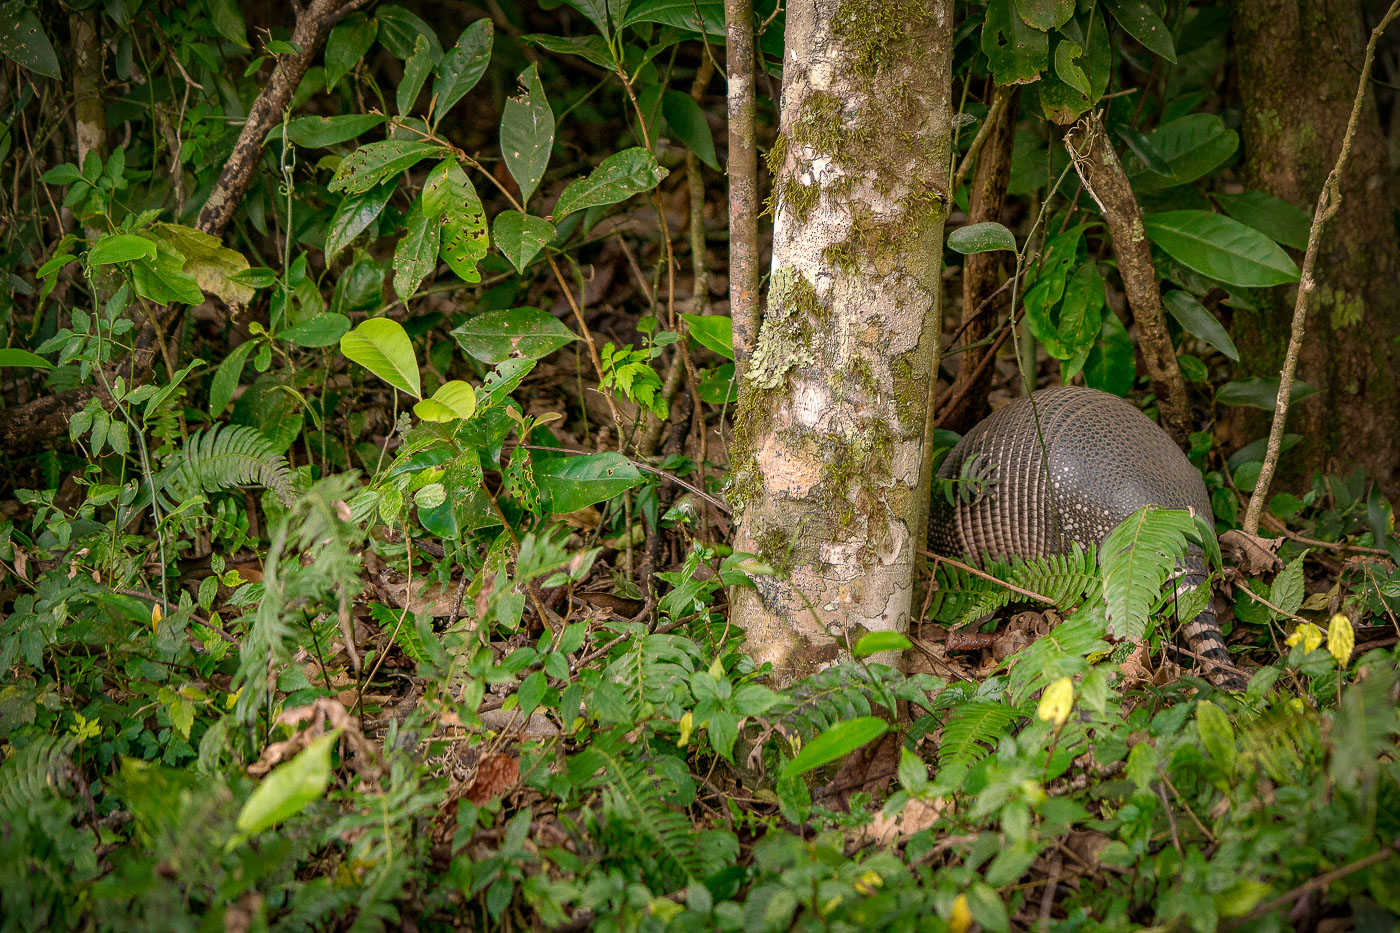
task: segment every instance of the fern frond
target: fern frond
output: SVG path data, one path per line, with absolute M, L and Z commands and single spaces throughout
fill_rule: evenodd
M 848 661 L 825 669 L 793 685 L 783 692 L 781 700 L 768 713 L 769 717 L 808 740 L 836 723 L 859 717 L 874 715 L 881 711 L 890 712 L 880 698 L 889 695 L 904 699 L 911 699 L 903 689 L 906 682 L 897 671 L 877 665 L 865 666 Z M 921 694 L 914 701 L 928 703 Z
M 944 727 L 939 748 L 940 765 L 961 762 L 972 762 L 984 757 L 1009 730 L 1011 726 L 1023 714 L 1017 708 L 1003 702 L 978 699 L 956 706 Z
M 76 743 L 72 735 L 62 734 L 55 736 L 45 736 L 16 751 L 0 765 L 0 824 L 9 825 L 23 819 L 25 815 L 37 809 L 43 801 L 54 793 L 54 785 L 69 766 L 69 756 Z
M 287 505 L 292 501 L 292 475 L 286 459 L 277 452 L 263 434 L 253 427 L 238 425 L 222 429 L 218 426 L 193 434 L 171 463 L 157 476 L 157 488 L 179 500 L 201 493 L 214 492 L 239 486 L 260 485 L 270 489 Z
M 707 846 L 702 846 L 688 815 L 667 801 L 677 795 L 678 785 L 661 767 L 623 758 L 617 749 L 606 748 L 604 742 L 596 742 L 592 749 L 603 763 L 606 777 L 605 798 L 612 815 L 633 826 L 656 844 L 663 862 L 678 870 L 687 882 L 706 877 L 715 869 L 707 855 Z
M 1126 518 L 1108 534 L 1100 551 L 1100 568 L 1111 633 L 1130 640 L 1139 641 L 1146 631 L 1150 612 L 1169 574 L 1185 557 L 1188 545 L 1187 536 L 1195 531 L 1195 522 L 1190 513 L 1183 510 L 1164 510 L 1146 506 Z
M 1002 584 L 975 575 L 941 561 L 935 575 L 936 590 L 933 595 L 930 610 L 936 620 L 953 626 L 962 625 L 1003 607 L 1020 596 L 1005 584 L 1045 596 L 1056 608 L 1069 609 L 1097 596 L 1100 587 L 1095 549 L 1091 545 L 1087 550 L 1076 544 L 1072 552 L 1029 559 L 985 560 L 985 572 Z

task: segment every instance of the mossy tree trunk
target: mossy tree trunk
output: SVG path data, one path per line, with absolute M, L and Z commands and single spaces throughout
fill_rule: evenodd
M 788 4 L 780 137 L 768 155 L 774 178 L 774 239 L 768 302 L 738 401 L 729 494 L 738 514 L 736 548 L 760 554 L 777 572 L 735 595 L 734 620 L 745 628 L 756 660 L 773 662 L 781 680 L 799 676 L 834 657 L 865 630 L 903 630 L 908 624 L 918 548 L 924 547 L 929 473 L 925 438 L 931 418 L 931 383 L 939 342 L 941 248 L 950 174 L 951 0 L 797 0 Z
M 1341 188 L 1341 211 L 1324 227 L 1317 264 L 1317 283 L 1298 375 L 1322 391 L 1290 411 L 1287 431 L 1303 435 L 1304 442 L 1284 458 L 1280 472 L 1296 481 L 1319 467 L 1335 472 L 1359 465 L 1393 495 L 1400 485 L 1400 314 L 1400 243 L 1392 217 L 1393 175 L 1373 95 L 1368 95 Z M 1244 112 L 1245 175 L 1248 186 L 1280 196 L 1312 215 L 1318 193 L 1336 160 L 1350 112 L 1367 37 L 1360 0 L 1240 0 L 1234 10 L 1235 44 Z M 1235 312 L 1232 333 L 1248 374 L 1276 376 L 1288 341 L 1295 288 L 1275 288 L 1255 312 L 1243 307 Z M 1248 442 L 1268 431 L 1265 419 L 1237 409 L 1231 413 L 1234 442 Z

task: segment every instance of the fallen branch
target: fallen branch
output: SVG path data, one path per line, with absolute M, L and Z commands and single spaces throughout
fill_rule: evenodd
M 1350 155 L 1369 82 L 1378 43 L 1385 30 L 1400 14 L 1400 0 L 1396 0 L 1370 35 L 1351 112 L 1337 159 L 1323 186 L 1316 205 L 1307 243 L 1292 320 L 1290 338 L 1280 376 L 1280 383 L 1265 458 L 1247 508 L 1243 529 L 1250 534 L 1257 534 L 1263 508 L 1280 454 L 1291 389 L 1304 336 L 1308 303 L 1316 286 L 1314 274 L 1323 225 L 1338 212 L 1341 202 L 1340 180 Z

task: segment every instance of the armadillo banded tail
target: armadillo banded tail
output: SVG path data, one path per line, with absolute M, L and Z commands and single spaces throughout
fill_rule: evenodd
M 1243 692 L 1249 680 L 1231 661 L 1213 611 L 1207 608 L 1185 625 L 1183 633 L 1191 651 L 1207 662 L 1206 679 L 1216 686 L 1230 691 Z

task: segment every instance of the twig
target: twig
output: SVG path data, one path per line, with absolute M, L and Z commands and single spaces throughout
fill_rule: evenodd
M 1357 552 L 1388 556 L 1389 552 L 1382 548 L 1365 546 L 1344 542 L 1329 542 L 1308 537 L 1292 531 L 1282 522 L 1269 513 L 1264 513 L 1262 517 L 1265 523 L 1273 529 L 1293 541 L 1311 546 L 1332 550 L 1349 550 Z
M 730 297 L 736 379 L 741 380 L 758 333 L 758 241 L 757 228 L 758 178 L 755 136 L 753 11 L 752 0 L 725 0 L 726 42 L 726 60 L 728 77 L 728 154 L 730 253 Z
M 1033 600 L 1049 605 L 1055 605 L 1055 601 L 1051 598 L 1030 590 L 1025 589 L 997 578 L 979 569 L 955 559 L 921 550 L 924 555 L 933 559 L 936 567 L 937 562 L 943 562 Z
M 1337 159 L 1324 184 L 1316 205 L 1300 277 L 1291 327 L 1290 338 L 1280 376 L 1280 383 L 1265 458 L 1248 505 L 1243 526 L 1245 533 L 1257 535 L 1263 507 L 1279 459 L 1291 391 L 1305 330 L 1308 303 L 1316 286 L 1314 273 L 1323 225 L 1339 211 L 1341 200 L 1340 180 L 1349 157 L 1369 83 L 1378 43 L 1385 30 L 1400 14 L 1400 0 L 1395 0 L 1371 34 L 1367 44 L 1356 95 Z
M 1255 593 L 1246 586 L 1240 586 L 1239 589 L 1253 600 L 1263 605 L 1267 608 L 1280 615 L 1300 623 L 1308 623 L 1306 619 L 1293 613 L 1288 612 L 1275 605 L 1266 599 Z
M 1138 331 L 1138 340 L 1158 401 L 1163 426 L 1179 445 L 1184 443 L 1190 430 L 1190 410 L 1184 382 L 1166 324 L 1156 272 L 1149 246 L 1142 232 L 1142 212 L 1098 113 L 1092 112 L 1080 119 L 1065 136 L 1065 145 L 1083 185 L 1099 207 L 1108 226 L 1123 285 Z
M 1226 933 L 1246 925 L 1280 907 L 1285 906 L 1314 891 L 1325 887 L 1332 882 L 1384 861 L 1400 851 L 1400 842 L 1395 842 L 1370 855 L 1342 867 L 1315 877 L 1289 891 L 1258 906 L 1247 915 L 1222 926 L 1221 933 Z M 1368 66 L 1371 59 L 1368 54 Z
M 956 192 L 965 182 L 973 164 L 982 148 L 996 128 L 1011 101 L 1016 95 L 1017 87 L 997 85 L 994 92 L 992 103 L 977 133 L 954 173 L 949 191 Z

